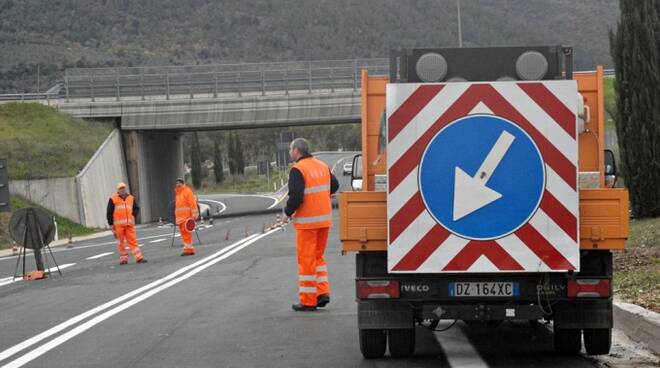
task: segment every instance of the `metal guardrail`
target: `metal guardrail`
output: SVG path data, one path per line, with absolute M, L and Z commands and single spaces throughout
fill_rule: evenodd
M 144 99 L 148 96 L 164 96 L 169 99 L 175 96 L 186 98 L 194 98 L 199 95 L 216 97 L 221 94 L 234 94 L 240 96 L 245 93 L 255 93 L 264 95 L 268 92 L 281 91 L 286 94 L 292 91 L 306 91 L 310 93 L 314 90 L 360 89 L 361 69 L 367 69 L 373 75 L 387 75 L 389 71 L 389 59 L 356 59 L 351 60 L 292 62 L 249 64 L 229 64 L 186 66 L 112 68 L 67 69 L 61 95 L 68 100 L 78 98 L 91 98 L 94 102 L 96 98 L 109 97 L 118 100 L 131 97 Z
M 11 94 L 0 94 L 0 101 L 24 101 L 45 100 L 57 99 L 61 96 L 57 93 L 51 93 L 45 92 L 47 93 L 33 93 Z

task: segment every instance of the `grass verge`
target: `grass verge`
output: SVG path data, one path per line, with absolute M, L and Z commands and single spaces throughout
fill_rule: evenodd
M 58 228 L 58 233 L 60 238 L 64 238 L 70 235 L 75 236 L 88 235 L 102 230 L 99 229 L 88 228 L 74 222 L 66 218 L 57 215 L 52 212 L 53 211 L 45 210 L 55 217 Z M 11 213 L 0 213 L 0 249 L 5 249 L 11 247 L 11 242 L 8 228 L 11 215 Z M 15 196 L 11 196 L 11 206 L 12 210 L 16 210 L 28 207 L 39 207 L 19 196 Z
M 614 252 L 614 295 L 624 301 L 636 304 L 660 313 L 660 218 L 651 218 L 647 219 L 630 220 L 630 237 L 624 251 Z

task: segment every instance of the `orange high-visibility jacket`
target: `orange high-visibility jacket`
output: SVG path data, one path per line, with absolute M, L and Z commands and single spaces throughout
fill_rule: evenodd
M 135 225 L 135 220 L 133 215 L 134 197 L 130 194 L 124 199 L 116 192 L 111 198 L 114 205 L 113 220 L 113 225 Z
M 292 216 L 293 224 L 295 229 L 312 229 L 328 227 L 332 226 L 332 210 L 330 193 L 331 189 L 331 182 L 330 171 L 327 165 L 323 162 L 313 157 L 310 157 L 294 163 L 293 167 L 299 170 L 303 177 L 305 186 L 304 191 L 303 201 Z
M 175 220 L 176 224 L 181 224 L 189 218 L 196 219 L 199 214 L 197 205 L 197 201 L 195 196 L 191 189 L 187 185 L 183 185 L 175 189 Z

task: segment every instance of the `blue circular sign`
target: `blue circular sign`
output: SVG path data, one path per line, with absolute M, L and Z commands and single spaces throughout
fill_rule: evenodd
M 418 173 L 419 187 L 427 210 L 437 222 L 456 235 L 473 240 L 489 240 L 503 237 L 515 231 L 529 221 L 539 205 L 545 188 L 545 167 L 540 151 L 529 135 L 513 122 L 497 116 L 480 114 L 466 116 L 447 125 L 430 141 L 422 157 Z

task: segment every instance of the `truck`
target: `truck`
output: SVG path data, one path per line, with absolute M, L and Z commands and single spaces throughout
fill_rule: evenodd
M 576 355 L 583 347 L 589 355 L 607 354 L 611 347 L 613 252 L 623 249 L 629 232 L 628 191 L 615 187 L 617 171 L 612 151 L 605 148 L 603 66 L 587 72 L 573 72 L 573 48 L 564 46 L 536 46 L 532 47 L 420 48 L 391 51 L 389 76 L 361 74 L 361 125 L 362 153 L 354 157 L 351 178 L 355 190 L 339 194 L 341 252 L 355 254 L 357 317 L 360 351 L 365 358 L 395 357 L 414 355 L 416 325 L 435 330 L 439 324 L 460 321 L 479 328 L 493 328 L 505 320 L 551 324 L 555 350 Z

